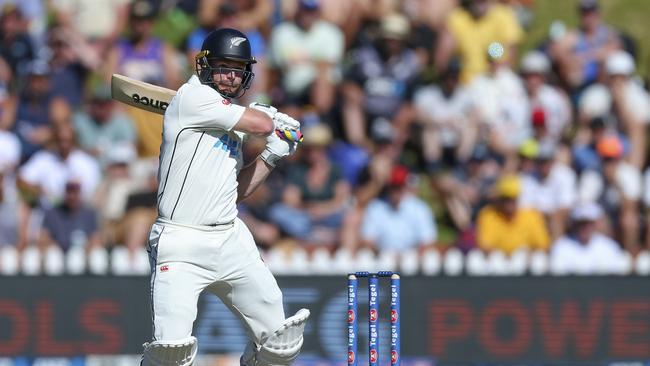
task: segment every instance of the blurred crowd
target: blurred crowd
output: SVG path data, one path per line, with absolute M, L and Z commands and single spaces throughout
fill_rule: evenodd
M 0 266 L 44 265 L 43 258 L 61 258 L 72 251 L 82 257 L 96 248 L 122 251 L 124 263 L 141 261 L 150 225 L 156 217 L 157 162 L 163 117 L 112 102 L 109 84 L 113 72 L 176 90 L 194 71 L 194 58 L 207 32 L 219 27 L 234 27 L 247 33 L 256 59 L 254 85 L 238 103 L 258 101 L 272 104 L 301 121 L 305 138 L 297 154 L 276 169 L 266 183 L 238 208 L 262 250 L 280 249 L 289 253 L 299 247 L 307 253 L 399 253 L 409 250 L 499 253 L 545 252 L 559 271 L 586 273 L 650 249 L 650 172 L 646 139 L 650 117 L 650 95 L 637 70 L 639 47 L 633 38 L 605 22 L 598 0 L 572 0 L 580 24 L 574 28 L 556 20 L 543 40 L 527 51 L 522 47 L 535 16 L 533 0 L 0 0 Z M 245 146 L 245 156 L 251 160 L 263 149 L 264 141 L 252 139 Z M 91 260 L 102 263 L 108 257 L 100 255 Z

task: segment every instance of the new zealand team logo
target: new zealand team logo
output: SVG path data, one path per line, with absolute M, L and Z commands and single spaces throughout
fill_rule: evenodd
M 393 364 L 397 363 L 397 361 L 399 357 L 397 351 L 391 351 L 391 363 Z
M 348 362 L 349 364 L 354 362 L 355 360 L 355 353 L 353 351 L 349 351 L 348 354 Z
M 373 349 L 373 350 L 370 351 L 370 362 L 373 363 L 377 362 L 378 358 L 378 356 L 377 351 Z
M 391 310 L 391 322 L 396 322 L 398 319 L 398 314 L 396 310 Z
M 371 322 L 377 321 L 378 317 L 377 310 L 373 309 L 371 310 L 370 311 L 370 315 L 369 313 L 370 321 L 373 321 Z
M 348 310 L 348 323 L 352 323 L 355 319 L 355 312 L 352 310 Z

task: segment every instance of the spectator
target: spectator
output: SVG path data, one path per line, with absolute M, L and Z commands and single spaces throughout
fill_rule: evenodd
M 458 63 L 452 63 L 441 76 L 441 83 L 440 87 L 433 85 L 419 89 L 414 95 L 414 103 L 418 119 L 423 125 L 422 143 L 424 156 L 431 174 L 443 169 L 452 168 L 467 160 L 477 142 L 478 130 L 477 111 L 470 94 L 467 89 L 459 84 L 459 67 Z
M 557 144 L 564 135 L 571 121 L 572 113 L 568 97 L 559 89 L 548 84 L 546 81 L 547 76 L 550 71 L 550 63 L 544 54 L 538 51 L 532 51 L 523 56 L 522 60 L 520 70 L 528 97 L 530 102 L 531 118 L 532 127 L 538 141 Z
M 488 72 L 476 75 L 468 86 L 473 100 L 477 108 L 479 121 L 482 127 L 480 140 L 487 142 L 491 149 L 503 155 L 509 155 L 515 152 L 517 148 L 524 140 L 532 135 L 529 120 L 530 116 L 528 96 L 522 80 L 503 60 L 505 56 L 498 52 L 498 45 L 496 51 L 484 50 L 484 55 L 488 60 Z
M 569 233 L 561 237 L 553 243 L 550 253 L 550 264 L 553 272 L 559 274 L 578 274 L 583 275 L 606 274 L 620 274 L 624 252 L 616 241 L 598 231 L 597 224 L 602 215 L 602 208 L 596 203 L 584 203 L 576 206 L 571 212 L 571 223 Z
M 113 43 L 124 31 L 128 20 L 129 8 L 129 4 L 132 0 L 53 0 L 49 2 L 57 23 L 87 40 L 101 57 L 105 56 L 106 52 Z
M 378 251 L 401 251 L 411 248 L 423 248 L 435 246 L 437 238 L 437 230 L 435 220 L 432 211 L 426 203 L 411 192 L 409 186 L 409 170 L 404 166 L 398 165 L 393 168 L 383 194 L 381 198 L 372 200 L 367 207 L 361 225 L 361 246 L 373 248 Z
M 98 85 L 94 89 L 86 111 L 80 111 L 75 114 L 73 118 L 73 123 L 75 128 L 77 140 L 80 147 L 97 158 L 101 164 L 106 163 L 111 150 L 117 146 L 126 145 L 135 149 L 136 140 L 137 136 L 132 122 L 130 118 L 116 109 L 111 97 L 110 89 L 106 86 Z
M 605 82 L 592 85 L 585 90 L 580 100 L 579 108 L 580 120 L 585 121 L 592 117 L 603 115 L 611 116 L 617 130 L 625 134 L 630 139 L 630 150 L 628 156 L 630 162 L 639 169 L 644 166 L 646 150 L 646 141 L 645 130 L 650 120 L 650 96 L 640 83 L 633 79 L 635 67 L 634 61 L 631 56 L 623 51 L 615 51 L 607 58 L 605 64 L 605 71 L 606 77 Z
M 55 27 L 49 31 L 49 42 L 48 46 L 51 53 L 49 60 L 49 64 L 51 71 L 51 77 L 52 91 L 57 95 L 63 96 L 72 107 L 77 108 L 81 106 L 85 88 L 86 79 L 89 73 L 97 69 L 102 61 L 99 54 L 92 48 L 88 44 L 85 39 L 70 29 L 62 27 Z
M 31 39 L 35 50 L 39 50 L 44 44 L 46 40 L 48 7 L 46 3 L 41 0 L 0 0 L 0 9 L 9 6 L 14 6 L 18 8 L 23 18 L 24 25 L 23 26 L 26 33 L 28 33 Z
M 485 53 L 491 43 L 500 43 L 505 49 L 503 62 L 510 66 L 517 57 L 517 48 L 524 35 L 514 12 L 509 6 L 487 0 L 460 0 L 461 6 L 454 10 L 447 18 L 446 31 L 442 34 L 436 57 L 436 68 L 442 71 L 455 51 L 459 54 L 462 66 L 461 81 L 466 84 L 472 81 L 477 75 L 487 72 L 489 68 Z
M 578 189 L 580 202 L 597 202 L 603 207 L 609 226 L 607 233 L 619 233 L 620 241 L 629 252 L 636 253 L 639 249 L 639 202 L 641 198 L 641 189 L 642 179 L 640 171 L 635 167 L 623 160 L 624 152 L 622 141 L 615 135 L 606 135 L 597 142 L 596 149 L 602 160 L 602 169 L 598 171 L 592 170 L 584 170 L 579 177 Z
M 550 243 L 549 235 L 542 215 L 534 209 L 518 207 L 517 201 L 521 191 L 521 183 L 519 177 L 512 175 L 503 175 L 496 183 L 496 201 L 480 210 L 477 220 L 477 242 L 480 248 L 486 251 L 501 251 L 508 255 L 520 249 L 529 250 L 547 250 Z
M 15 170 L 20 160 L 20 144 L 17 138 L 12 134 L 8 132 L 0 130 L 0 247 L 3 245 L 18 245 L 18 219 L 19 205 L 15 179 Z
M 318 113 L 325 114 L 329 112 L 335 100 L 335 87 L 340 80 L 340 66 L 343 56 L 345 44 L 343 33 L 334 25 L 322 19 L 320 12 L 320 0 L 300 0 L 298 10 L 293 21 L 286 21 L 274 27 L 271 36 L 269 51 L 269 56 L 272 67 L 278 71 L 282 79 L 281 83 L 282 89 L 286 94 L 282 104 L 300 107 L 310 105 L 314 107 Z
M 19 96 L 10 99 L 6 111 L 7 116 L 3 118 L 4 124 L 3 129 L 11 130 L 17 135 L 21 142 L 23 162 L 44 146 L 51 138 L 51 128 L 49 121 L 50 104 L 53 99 L 51 89 L 50 69 L 46 62 L 36 60 L 27 65 L 27 81 Z
M 574 205 L 577 199 L 577 177 L 575 172 L 559 158 L 560 146 L 547 143 L 539 144 L 538 150 L 532 157 L 533 169 L 530 173 L 521 177 L 523 185 L 519 203 L 521 207 L 527 207 L 535 209 L 544 214 L 550 231 L 551 238 L 555 239 L 565 233 L 565 226 L 570 210 Z
M 82 199 L 86 202 L 91 202 L 101 176 L 99 166 L 95 159 L 75 146 L 74 131 L 70 124 L 62 124 L 55 127 L 53 134 L 54 143 L 52 149 L 44 149 L 35 154 L 19 169 L 18 176 L 19 185 L 27 196 L 31 196 L 35 201 L 39 201 L 45 207 L 50 207 L 58 203 L 64 198 L 66 181 L 74 180 L 80 183 Z
M 551 44 L 550 51 L 553 59 L 558 65 L 560 76 L 570 89 L 579 91 L 588 85 L 596 81 L 599 74 L 599 67 L 613 51 L 621 47 L 618 32 L 603 23 L 600 12 L 598 0 L 579 0 L 578 5 L 578 11 L 580 16 L 578 29 L 568 32 Z
M 273 9 L 273 2 L 264 0 L 237 1 L 229 0 L 203 0 L 200 9 L 205 7 L 207 11 L 198 13 L 201 25 L 188 36 L 186 47 L 186 55 L 189 65 L 195 65 L 195 56 L 201 49 L 203 41 L 209 32 L 218 28 L 234 28 L 243 31 L 246 35 L 251 45 L 252 54 L 257 62 L 255 68 L 255 82 L 242 98 L 250 101 L 267 99 L 268 75 L 266 55 L 267 51 L 267 43 L 261 31 Z M 251 4 L 246 7 L 246 3 Z M 215 8 L 206 8 L 209 6 Z
M 350 186 L 344 179 L 338 167 L 332 164 L 327 154 L 327 147 L 332 141 L 331 130 L 324 124 L 317 124 L 303 130 L 305 137 L 300 152 L 301 161 L 295 166 L 288 170 L 288 182 L 282 194 L 282 201 L 271 208 L 270 217 L 284 232 L 306 244 L 324 246 L 332 248 L 338 244 L 342 222 L 350 201 Z
M 85 205 L 81 193 L 82 189 L 80 183 L 76 181 L 69 181 L 65 183 L 63 202 L 54 207 L 47 209 L 45 213 L 39 242 L 41 249 L 46 249 L 51 246 L 56 246 L 65 251 L 73 247 L 80 246 L 89 249 L 102 245 L 100 233 L 98 225 L 97 216 L 95 210 Z
M 106 80 L 110 80 L 111 73 L 119 73 L 143 81 L 175 89 L 179 86 L 180 80 L 179 70 L 176 64 L 177 56 L 172 47 L 153 35 L 153 26 L 157 11 L 149 0 L 136 0 L 131 5 L 130 14 L 131 30 L 128 38 L 123 38 L 119 40 L 108 56 L 106 71 Z M 152 117 L 151 113 L 135 108 L 126 109 L 134 122 L 138 137 L 138 149 L 139 157 L 144 158 L 157 159 L 161 143 L 162 129 L 162 117 L 158 116 Z
M 8 64 L 13 74 L 22 74 L 23 68 L 36 58 L 36 54 L 32 43 L 27 31 L 27 25 L 19 8 L 11 4 L 4 4 L 0 10 L 0 55 Z
M 381 21 L 380 36 L 374 43 L 350 51 L 352 60 L 342 87 L 343 102 L 342 100 L 344 130 L 345 136 L 349 142 L 372 151 L 373 145 L 367 135 L 372 130 L 372 125 L 382 120 L 390 121 L 396 133 L 395 144 L 402 146 L 408 135 L 409 127 L 415 116 L 410 102 L 421 67 L 417 54 L 406 44 L 411 29 L 407 18 L 399 14 L 386 15 Z

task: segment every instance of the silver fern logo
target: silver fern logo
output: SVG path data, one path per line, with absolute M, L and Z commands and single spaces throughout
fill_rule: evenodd
M 242 42 L 246 41 L 246 38 L 242 37 L 233 37 L 235 38 L 231 38 L 230 43 L 231 43 L 230 48 L 231 48 L 234 46 L 239 47 Z

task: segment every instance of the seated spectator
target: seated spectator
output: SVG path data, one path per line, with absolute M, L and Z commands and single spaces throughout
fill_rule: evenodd
M 532 51 L 524 55 L 521 63 L 520 72 L 522 76 L 527 94 L 530 102 L 531 118 L 532 127 L 536 134 L 535 138 L 541 142 L 547 141 L 554 144 L 559 143 L 571 121 L 571 106 L 568 98 L 565 93 L 558 88 L 549 85 L 546 81 L 547 76 L 550 71 L 550 63 L 544 54 L 538 51 Z
M 522 79 L 504 61 L 506 56 L 493 51 L 489 51 L 486 47 L 483 54 L 488 60 L 488 68 L 487 72 L 476 75 L 468 86 L 473 101 L 477 109 L 478 119 L 483 131 L 479 137 L 481 141 L 487 142 L 491 149 L 503 155 L 512 155 L 521 143 L 532 135 L 532 131 L 529 120 L 530 116 L 529 100 Z
M 621 47 L 618 32 L 603 23 L 598 0 L 579 0 L 578 5 L 578 10 L 580 17 L 578 26 L 575 30 L 569 31 L 552 44 L 550 50 L 552 59 L 558 64 L 560 76 L 572 90 L 579 90 L 596 81 L 599 74 L 600 66 L 612 52 Z
M 496 182 L 496 196 L 494 202 L 486 206 L 479 212 L 477 220 L 477 242 L 479 247 L 486 251 L 501 251 L 508 255 L 520 249 L 529 250 L 547 250 L 550 243 L 549 235 L 542 215 L 537 210 L 518 207 L 517 201 L 521 191 L 521 183 L 519 177 L 512 175 L 504 175 Z
M 19 8 L 11 4 L 4 4 L 0 10 L 0 55 L 8 64 L 11 70 L 14 75 L 23 73 L 23 68 L 36 58 L 36 53 L 27 30 L 26 22 Z
M 571 212 L 570 216 L 571 222 L 569 232 L 553 243 L 550 253 L 550 265 L 553 272 L 559 274 L 578 274 L 582 275 L 605 274 L 613 274 L 620 273 L 620 263 L 624 253 L 617 242 L 597 230 L 597 223 L 603 213 L 602 208 L 596 203 L 584 203 L 576 206 Z
M 407 43 L 410 32 L 410 25 L 407 18 L 399 14 L 391 14 L 381 19 L 379 38 L 370 44 L 364 44 L 351 51 L 351 64 L 346 73 L 345 81 L 342 86 L 342 112 L 343 130 L 347 141 L 370 150 L 374 149 L 369 137 L 373 124 L 384 119 L 390 121 L 396 133 L 395 144 L 401 146 L 406 141 L 414 115 L 410 102 L 415 87 L 415 83 L 422 66 L 416 53 Z
M 51 78 L 52 90 L 55 95 L 61 96 L 75 109 L 81 107 L 84 95 L 86 79 L 89 73 L 98 69 L 102 61 L 100 56 L 97 51 L 93 49 L 83 37 L 73 31 L 72 29 L 58 26 L 49 30 L 49 40 L 48 47 L 51 54 L 49 58 L 49 64 L 51 71 Z
M 100 163 L 105 164 L 111 149 L 118 145 L 127 145 L 135 147 L 136 141 L 136 132 L 134 128 L 132 120 L 125 114 L 115 108 L 115 103 L 111 98 L 111 92 L 108 87 L 99 85 L 94 89 L 86 110 L 77 112 L 73 117 L 73 122 L 79 147 L 96 157 Z
M 16 186 L 15 175 L 15 170 L 20 160 L 20 145 L 18 140 L 13 134 L 0 130 L 0 247 L 4 245 L 18 246 L 18 221 L 19 203 Z
M 124 245 L 129 249 L 131 254 L 143 248 L 151 225 L 157 216 L 157 191 L 156 166 L 150 165 L 145 161 L 135 162 L 136 152 L 132 145 L 126 144 L 118 144 L 108 151 L 106 157 L 105 174 L 102 181 L 97 190 L 95 206 L 99 208 L 98 212 L 104 237 L 108 245 Z M 136 170 L 140 170 L 136 175 Z
M 43 221 L 39 243 L 40 249 L 46 249 L 50 246 L 57 246 L 65 252 L 72 247 L 80 246 L 89 249 L 98 246 L 102 244 L 97 217 L 95 210 L 85 205 L 81 195 L 81 186 L 79 182 L 73 180 L 65 182 L 65 191 L 63 201 L 59 204 L 46 210 Z
M 595 202 L 600 204 L 603 208 L 610 227 L 606 233 L 618 233 L 621 239 L 617 238 L 627 250 L 635 254 L 639 249 L 639 204 L 641 197 L 642 173 L 635 167 L 624 160 L 624 149 L 621 140 L 615 135 L 606 135 L 597 142 L 596 149 L 602 160 L 602 170 L 584 170 L 579 177 L 578 189 L 580 202 Z
M 322 19 L 320 12 L 320 0 L 300 0 L 298 10 L 293 20 L 284 22 L 273 28 L 269 48 L 269 57 L 271 65 L 280 73 L 282 89 L 286 94 L 282 104 L 300 107 L 312 104 L 321 115 L 329 112 L 335 100 L 335 87 L 340 80 L 339 68 L 343 57 L 345 42 L 343 33 L 334 25 Z
M 579 118 L 583 123 L 596 116 L 610 115 L 615 128 L 630 138 L 630 150 L 628 156 L 630 162 L 639 169 L 644 166 L 646 152 L 645 147 L 646 139 L 645 130 L 650 120 L 650 96 L 640 83 L 634 79 L 635 65 L 631 56 L 623 51 L 615 51 L 608 56 L 605 63 L 606 78 L 604 83 L 593 84 L 586 89 L 579 100 Z
M 101 175 L 99 166 L 95 158 L 75 147 L 74 131 L 70 123 L 57 125 L 52 133 L 54 139 L 52 148 L 42 150 L 33 155 L 18 171 L 19 186 L 27 197 L 31 197 L 31 202 L 39 202 L 44 207 L 49 207 L 55 205 L 61 201 L 65 194 L 65 183 L 73 179 L 81 184 L 81 196 L 85 202 L 91 202 L 96 189 L 100 181 Z
M 153 30 L 157 10 L 152 2 L 145 0 L 136 0 L 131 4 L 130 13 L 130 19 L 131 31 L 128 37 L 121 38 L 110 52 L 106 61 L 105 78 L 109 82 L 112 73 L 119 73 L 132 78 L 177 90 L 181 82 L 176 52 L 173 47 L 154 35 Z M 133 120 L 137 132 L 139 157 L 157 160 L 159 154 L 162 134 L 162 116 L 157 116 L 143 110 L 131 107 L 126 109 Z
M 273 223 L 270 216 L 269 208 L 271 204 L 271 194 L 269 185 L 260 185 L 252 194 L 247 197 L 245 201 L 239 203 L 238 208 L 238 216 L 247 226 L 250 230 L 255 240 L 256 244 L 264 249 L 270 248 L 279 241 L 281 234 L 278 226 Z
M 463 0 L 457 8 L 447 17 L 446 30 L 441 37 L 440 44 L 437 50 L 436 63 L 438 70 L 443 70 L 453 53 L 459 53 L 462 67 L 461 80 L 464 84 L 471 83 L 477 75 L 487 72 L 489 68 L 488 62 L 485 57 L 485 53 L 491 43 L 496 42 L 504 46 L 505 52 L 503 62 L 511 66 L 516 59 L 518 46 L 521 42 L 524 34 L 511 7 L 503 4 L 487 0 Z
M 410 191 L 409 182 L 409 170 L 404 166 L 398 165 L 393 168 L 381 197 L 371 201 L 366 208 L 361 225 L 361 247 L 369 247 L 378 251 L 400 251 L 412 248 L 420 248 L 431 247 L 436 243 L 437 237 L 436 223 L 430 207 L 422 200 Z
M 91 6 L 88 0 L 54 0 L 48 2 L 51 12 L 57 23 L 70 30 L 78 34 L 90 42 L 95 51 L 104 56 L 106 51 L 113 43 L 124 31 L 128 22 L 129 4 L 133 1 L 127 0 L 111 0 L 93 1 Z
M 343 177 L 339 169 L 330 160 L 327 154 L 327 149 L 332 139 L 331 132 L 325 124 L 317 124 L 304 130 L 304 138 L 303 145 L 298 153 L 301 160 L 288 171 L 287 184 L 282 193 L 282 201 L 271 208 L 270 215 L 272 221 L 280 227 L 283 232 L 307 245 L 319 245 L 333 248 L 339 243 L 341 225 L 350 201 L 350 185 Z
M 436 173 L 442 170 L 453 168 L 467 160 L 476 144 L 478 136 L 478 130 L 477 111 L 471 95 L 467 89 L 459 84 L 459 67 L 458 63 L 452 63 L 441 76 L 441 87 L 434 85 L 426 86 L 416 91 L 414 98 L 414 105 L 418 120 L 423 126 L 422 141 L 423 154 L 430 173 Z
M 567 165 L 558 158 L 560 147 L 549 143 L 540 144 L 535 154 L 531 157 L 532 171 L 525 173 L 521 176 L 522 182 L 522 193 L 518 202 L 521 207 L 536 209 L 544 215 L 547 221 L 551 237 L 555 239 L 565 233 L 565 225 L 570 209 L 577 200 L 577 177 L 575 172 Z
M 21 141 L 22 149 L 22 161 L 26 160 L 43 147 L 51 138 L 51 127 L 49 123 L 49 108 L 52 100 L 51 81 L 50 77 L 51 71 L 47 63 L 37 60 L 26 65 L 26 82 L 23 86 L 17 98 L 11 98 L 5 112 L 8 116 L 3 116 L 3 121 L 5 125 L 1 128 L 13 131 Z

